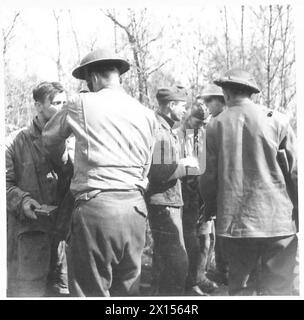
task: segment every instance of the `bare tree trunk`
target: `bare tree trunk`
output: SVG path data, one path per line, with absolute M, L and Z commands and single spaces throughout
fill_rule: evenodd
M 241 63 L 243 70 L 245 66 L 245 62 L 244 45 L 244 12 L 245 8 L 243 4 L 241 7 Z
M 117 40 L 117 24 L 115 23 L 113 23 L 114 29 L 114 45 L 115 53 L 118 53 Z M 113 11 L 113 16 L 116 17 L 115 10 L 114 8 Z
M 70 23 L 73 36 L 74 40 L 77 53 L 77 62 L 80 63 L 81 57 L 80 47 L 77 34 L 75 30 L 73 21 L 72 17 L 71 10 L 68 10 L 69 15 L 70 19 Z
M 289 29 L 289 24 L 290 6 L 288 5 L 286 9 L 286 17 L 285 28 L 283 28 L 283 22 L 282 15 L 280 16 L 281 20 L 281 29 L 282 49 L 282 60 L 280 78 L 280 87 L 281 91 L 280 108 L 282 109 L 286 109 L 287 105 L 286 104 L 287 100 L 286 93 L 286 75 L 287 71 L 286 64 L 286 55 L 288 48 L 287 37 Z
M 61 48 L 60 29 L 59 21 L 60 17 L 60 11 L 57 15 L 55 10 L 53 10 L 53 14 L 56 21 L 56 26 L 57 44 L 57 57 L 56 62 L 58 78 L 58 81 L 61 82 L 62 78 L 63 70 L 62 72 L 61 54 Z
M 148 68 L 146 59 L 148 51 L 149 44 L 157 40 L 161 35 L 162 31 L 156 36 L 150 39 L 147 39 L 147 28 L 142 24 L 145 20 L 146 14 L 146 9 L 141 10 L 140 18 L 136 18 L 134 10 L 128 8 L 129 16 L 129 21 L 128 25 L 124 25 L 120 22 L 118 20 L 115 14 L 115 11 L 110 12 L 109 10 L 103 12 L 114 24 L 116 26 L 123 30 L 126 34 L 131 48 L 136 69 L 137 83 L 138 89 L 139 101 L 144 104 L 149 106 L 148 85 L 148 80 L 149 76 L 162 67 L 167 61 L 155 67 Z M 117 45 L 116 30 L 115 32 L 115 47 Z
M 270 98 L 271 92 L 271 80 L 270 76 L 271 68 L 271 54 L 272 50 L 271 45 L 271 41 L 273 22 L 273 16 L 272 5 L 270 5 L 269 8 L 269 16 L 268 33 L 268 37 L 267 56 L 267 67 L 266 65 L 267 71 L 267 96 L 266 103 L 268 108 L 270 107 L 270 103 L 271 97 Z
M 227 69 L 230 69 L 230 58 L 229 41 L 228 26 L 228 22 L 226 6 L 224 6 L 225 25 L 225 35 L 226 51 L 226 63 Z

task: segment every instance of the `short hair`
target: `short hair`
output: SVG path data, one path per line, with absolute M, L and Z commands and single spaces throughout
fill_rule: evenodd
M 176 105 L 180 102 L 185 102 L 186 104 L 186 101 L 176 100 L 168 100 L 170 101 L 162 100 L 157 100 L 160 108 L 163 109 L 169 105 L 169 103 L 173 103 L 171 104 Z
M 246 95 L 250 97 L 254 92 L 252 89 L 246 86 L 244 86 L 240 84 L 239 85 L 233 84 L 223 84 L 221 85 L 223 90 L 228 90 L 234 95 Z
M 88 66 L 87 67 L 87 71 L 89 75 L 93 73 L 98 73 L 105 77 L 108 77 L 109 72 L 116 72 L 119 74 L 120 74 L 119 69 L 115 63 L 115 65 L 110 63 L 109 64 L 97 63 L 96 64 L 92 64 Z
M 44 102 L 46 98 L 48 98 L 52 101 L 54 99 L 55 95 L 64 91 L 64 89 L 62 85 L 58 82 L 50 82 L 44 81 L 37 85 L 38 86 L 33 89 L 33 97 L 34 101 L 39 102 Z

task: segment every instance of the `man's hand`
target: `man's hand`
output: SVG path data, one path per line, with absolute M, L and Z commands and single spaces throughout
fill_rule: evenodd
M 178 163 L 179 164 L 186 166 L 184 167 L 189 167 L 199 169 L 199 166 L 198 159 L 194 157 L 190 156 L 188 156 L 188 157 L 180 159 Z
M 22 207 L 24 216 L 29 219 L 36 220 L 37 218 L 37 217 L 34 211 L 37 208 L 41 208 L 41 205 L 35 200 L 28 196 L 24 198 L 22 202 Z
M 196 157 L 189 156 L 185 158 L 184 158 L 179 161 L 179 164 L 182 164 L 186 169 L 186 176 L 196 176 L 200 174 L 200 170 L 198 160 Z

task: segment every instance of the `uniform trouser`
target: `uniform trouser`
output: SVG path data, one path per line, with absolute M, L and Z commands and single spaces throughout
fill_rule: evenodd
M 54 238 L 52 242 L 51 255 L 51 268 L 49 276 L 49 282 L 50 290 L 49 295 L 58 295 L 65 294 L 63 295 L 69 294 L 68 285 L 67 257 L 66 255 L 67 247 L 66 241 Z
M 228 264 L 227 259 L 225 255 L 225 251 L 223 250 L 222 237 L 216 236 L 215 247 L 215 256 L 216 270 L 221 273 L 223 274 L 227 274 L 228 272 Z
M 28 231 L 19 234 L 14 240 L 16 244 L 15 246 L 14 259 L 8 259 L 7 271 L 8 269 L 8 282 L 7 295 L 14 297 L 31 297 L 54 296 L 63 293 L 67 293 L 67 267 L 65 257 L 65 247 L 63 243 L 54 242 L 53 238 L 49 233 L 40 231 Z
M 154 243 L 153 248 L 153 259 L 159 267 L 159 271 L 160 273 L 157 281 L 159 282 L 159 294 L 168 296 L 181 295 L 184 293 L 186 280 L 188 271 L 188 259 L 183 236 L 181 210 L 180 208 L 156 205 L 149 205 L 149 219 Z
M 204 271 L 201 267 L 202 254 L 203 255 L 205 254 L 201 250 L 200 240 L 197 232 L 198 210 L 184 210 L 182 216 L 184 237 L 185 245 L 188 257 L 189 266 L 188 271 L 188 276 L 186 282 L 186 289 L 190 289 L 190 288 L 199 284 L 201 279 L 204 275 Z
M 72 296 L 115 296 L 138 295 L 141 269 L 141 258 L 144 248 L 147 211 L 145 202 L 142 195 L 139 191 L 127 191 L 125 192 L 102 192 L 96 197 L 89 200 L 76 202 L 73 214 L 68 260 L 69 284 L 69 289 Z
M 261 264 L 260 266 L 259 283 L 261 287 L 259 289 L 261 294 L 266 295 L 291 295 L 292 291 L 293 269 L 294 271 L 298 240 L 296 235 L 290 236 L 266 238 L 230 238 L 222 237 L 223 241 L 223 247 L 225 251 L 229 266 L 228 285 L 229 295 L 253 295 L 253 290 L 247 286 L 247 284 L 251 272 L 255 269 L 259 259 Z
M 300 268 L 299 253 L 299 249 L 298 247 L 296 257 L 296 261 L 295 268 L 293 274 L 293 293 L 294 295 L 298 295 L 300 294 L 299 287 L 299 278 Z

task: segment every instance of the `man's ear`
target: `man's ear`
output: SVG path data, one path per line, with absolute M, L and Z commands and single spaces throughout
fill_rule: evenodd
M 228 90 L 224 90 L 226 91 L 223 90 L 224 97 L 225 104 L 226 103 L 231 99 L 230 92 L 229 94 Z
M 174 104 L 174 102 L 173 101 L 169 101 L 167 105 L 167 108 L 171 111 L 172 111 Z
M 96 73 L 94 72 L 93 72 L 90 74 L 92 83 L 97 83 L 98 81 L 98 77 Z

